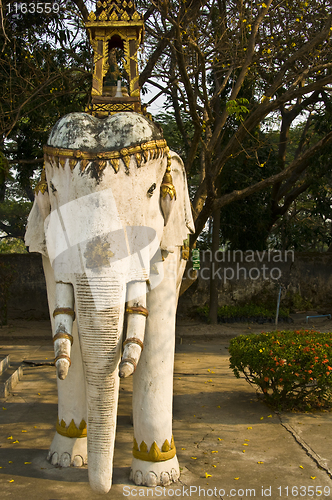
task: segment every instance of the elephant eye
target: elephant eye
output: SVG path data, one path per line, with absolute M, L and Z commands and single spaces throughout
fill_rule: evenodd
M 52 190 L 53 193 L 57 191 L 57 190 L 51 180 L 50 182 L 50 186 Z
M 154 184 L 156 183 L 152 184 L 150 188 L 149 188 L 147 192 L 148 196 L 152 197 L 150 196 L 152 196 L 155 189 L 156 188 L 156 184 Z

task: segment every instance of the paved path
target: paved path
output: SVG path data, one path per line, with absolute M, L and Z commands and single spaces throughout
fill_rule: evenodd
M 113 488 L 104 498 L 116 499 L 133 498 L 214 498 L 223 499 L 270 498 L 274 500 L 281 498 L 332 498 L 332 429 L 330 413 L 298 413 L 276 414 L 258 399 L 254 389 L 242 379 L 236 379 L 228 367 L 228 340 L 221 325 L 220 336 L 209 341 L 195 340 L 181 331 L 182 344 L 177 344 L 175 360 L 174 391 L 174 417 L 173 432 L 182 473 L 180 481 L 171 487 L 152 489 L 134 486 L 128 479 L 130 467 L 133 430 L 130 421 L 131 395 L 131 379 L 121 382 L 118 423 L 114 464 Z M 13 393 L 0 403 L 0 498 L 18 500 L 88 500 L 102 498 L 89 488 L 86 468 L 57 468 L 48 463 L 45 458 L 54 433 L 57 414 L 57 400 L 55 370 L 53 366 L 25 366 L 23 380 L 17 385 Z M 18 346 L 19 338 L 12 344 L 4 345 L 5 339 L 0 331 L 0 353 L 11 354 L 14 361 L 29 360 L 49 362 L 53 359 L 52 345 L 45 336 L 33 341 L 27 334 L 25 343 Z

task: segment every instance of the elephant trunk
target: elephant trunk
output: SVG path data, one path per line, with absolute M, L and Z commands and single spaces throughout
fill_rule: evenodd
M 55 355 L 55 364 L 57 372 L 57 376 L 62 380 L 66 379 L 71 362 L 70 358 L 71 346 L 73 341 L 72 332 L 72 328 L 74 317 L 74 293 L 72 284 L 68 283 L 56 282 L 56 306 L 53 313 L 54 319 L 54 334 L 53 338 Z
M 126 284 L 116 282 L 108 277 L 99 276 L 94 278 L 83 277 L 77 280 L 75 292 L 77 317 L 82 355 L 86 379 L 88 422 L 88 459 L 89 479 L 92 489 L 100 493 L 106 493 L 111 489 L 112 479 L 113 459 L 117 412 L 119 383 L 118 368 L 121 352 L 120 340 L 123 323 Z
M 119 369 L 119 376 L 122 378 L 127 377 L 135 371 L 143 348 L 146 320 L 148 313 L 146 307 L 146 283 L 137 281 L 128 284 L 127 291 L 127 299 L 128 299 L 126 311 L 128 315 L 127 326 L 127 332 L 126 339 L 124 343 L 124 349 L 122 358 Z

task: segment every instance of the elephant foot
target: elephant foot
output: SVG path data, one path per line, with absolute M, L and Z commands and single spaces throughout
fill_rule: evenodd
M 60 435 L 56 432 L 48 453 L 47 460 L 51 462 L 52 465 L 64 467 L 74 466 L 75 467 L 80 467 L 87 464 L 87 437 L 79 438 L 71 438 Z
M 134 458 L 133 458 L 131 467 L 130 478 L 136 485 L 144 485 L 152 487 L 160 485 L 165 486 L 177 481 L 180 476 L 179 464 L 176 456 L 172 458 L 172 459 L 160 462 L 152 462 L 144 461 Z

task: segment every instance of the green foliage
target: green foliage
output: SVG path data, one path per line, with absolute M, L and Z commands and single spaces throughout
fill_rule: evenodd
M 290 308 L 295 312 L 298 311 L 303 311 L 312 310 L 313 306 L 311 302 L 300 295 L 300 293 L 293 293 L 287 292 L 286 296 L 284 300 L 284 301 L 288 303 Z
M 25 244 L 23 240 L 19 238 L 5 238 L 1 240 L 0 241 L 0 254 L 4 254 L 13 253 L 17 254 L 28 253 Z
M 239 321 L 266 321 L 275 320 L 276 310 L 270 309 L 260 305 L 252 304 L 248 304 L 240 306 L 227 305 L 218 307 L 218 322 Z M 209 306 L 206 305 L 197 309 L 197 313 L 206 320 L 209 316 Z M 279 318 L 286 319 L 289 315 L 289 310 L 286 308 L 280 308 L 279 313 Z
M 32 202 L 17 200 L 5 200 L 2 204 L 0 201 L 0 220 L 1 222 L 0 227 L 2 231 L 6 231 L 7 227 L 9 233 L 13 237 L 22 237 L 24 234 L 27 221 L 28 215 L 32 207 Z
M 328 407 L 332 405 L 331 395 L 332 383 L 332 333 L 323 333 L 305 330 L 296 331 L 277 331 L 252 335 L 242 335 L 231 340 L 229 348 L 230 358 L 230 367 L 238 379 L 242 373 L 249 383 L 257 386 L 261 391 L 266 402 L 276 409 L 294 409 L 307 410 L 313 408 Z
M 235 115 L 236 120 L 239 121 L 243 121 L 244 119 L 244 114 L 249 113 L 249 109 L 248 109 L 247 105 L 249 105 L 249 100 L 245 98 L 239 98 L 235 100 L 229 100 L 226 105 L 227 110 L 230 115 Z

